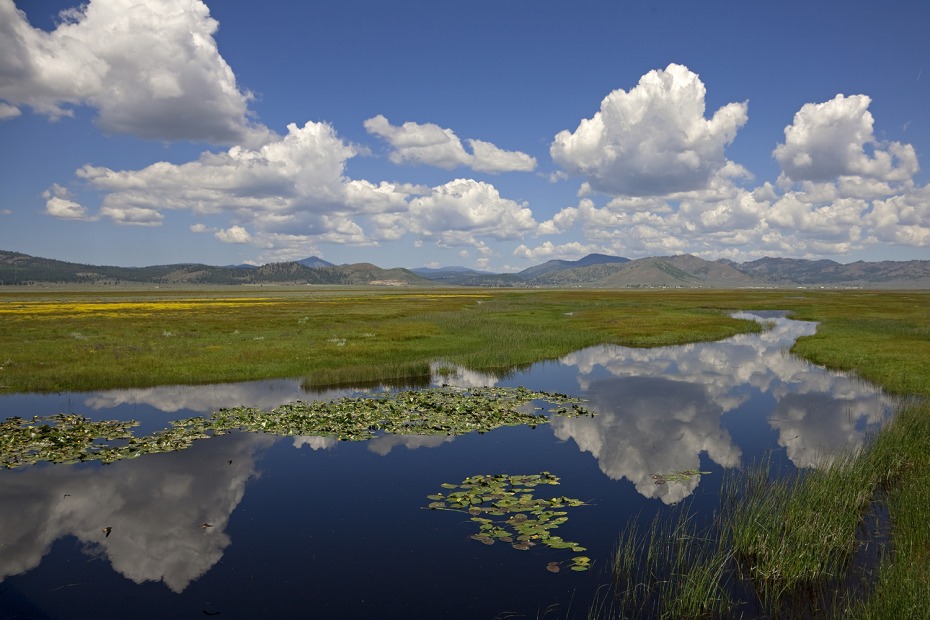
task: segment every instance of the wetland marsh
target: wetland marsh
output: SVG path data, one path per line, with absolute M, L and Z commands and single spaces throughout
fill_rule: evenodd
M 611 617 L 630 612 L 623 572 L 638 552 L 614 555 L 633 531 L 649 531 L 654 519 L 689 519 L 687 530 L 671 528 L 663 535 L 675 541 L 712 531 L 726 494 L 744 492 L 733 480 L 759 462 L 779 480 L 815 479 L 829 461 L 861 453 L 896 408 L 896 397 L 930 393 L 927 375 L 901 376 L 901 368 L 922 369 L 919 353 L 927 344 L 926 294 L 896 293 L 877 301 L 870 293 L 704 292 L 673 293 L 444 291 L 400 293 L 326 291 L 318 297 L 290 292 L 262 296 L 162 296 L 118 300 L 129 305 L 105 315 L 110 300 L 83 293 L 68 299 L 6 298 L 0 316 L 2 417 L 37 437 L 109 420 L 140 422 L 106 440 L 106 428 L 84 432 L 84 462 L 54 465 L 54 441 L 25 451 L 0 474 L 1 609 L 53 617 L 98 615 L 251 617 L 270 614 L 333 617 Z M 747 618 L 773 607 L 752 575 L 741 575 L 726 532 L 724 598 L 715 584 L 697 590 L 699 599 L 725 599 L 725 606 L 676 607 L 681 591 L 661 592 L 638 607 L 641 617 L 704 615 Z M 909 454 L 884 430 L 883 470 L 867 503 L 881 500 L 893 510 L 884 527 L 922 565 L 926 540 L 898 529 L 915 513 L 900 480 L 926 480 L 919 445 Z M 914 570 L 899 545 L 886 544 L 885 565 L 872 560 L 868 585 L 839 598 L 863 617 L 926 602 L 924 585 L 907 592 L 892 572 Z M 872 354 L 856 346 L 878 331 L 900 343 Z M 840 372 L 813 365 L 789 353 L 791 348 L 816 352 Z M 194 374 L 225 355 L 233 376 Z M 780 313 L 738 311 L 778 307 L 821 322 L 790 320 Z M 849 370 L 884 378 L 887 390 L 862 380 Z M 101 353 L 97 368 L 81 369 L 83 358 Z M 105 466 L 95 455 L 109 451 L 116 456 Z M 218 379 L 264 379 L 214 385 Z M 320 424 L 325 415 L 341 419 L 338 424 Z M 75 418 L 31 420 L 60 413 Z M 83 460 L 72 451 L 57 461 Z M 476 423 L 455 426 L 474 413 Z

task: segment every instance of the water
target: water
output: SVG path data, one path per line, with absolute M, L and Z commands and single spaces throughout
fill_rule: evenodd
M 722 474 L 771 452 L 777 464 L 811 468 L 840 449 L 860 445 L 890 411 L 891 403 L 879 390 L 853 377 L 814 366 L 785 353 L 797 337 L 813 333 L 816 325 L 758 313 L 772 329 L 719 342 L 644 350 L 610 346 L 589 348 L 502 379 L 463 370 L 434 376 L 434 384 L 518 386 L 582 396 L 594 418 L 553 418 L 550 425 L 510 428 L 458 437 L 384 436 L 357 444 L 320 437 L 284 437 L 239 433 L 197 442 L 185 451 L 152 455 L 112 464 L 40 465 L 0 472 L 0 618 L 165 617 L 471 618 L 584 616 L 599 584 L 605 583 L 618 533 L 631 519 L 648 519 L 687 498 L 705 519 L 716 508 Z M 478 531 L 466 514 L 425 509 L 430 495 L 475 474 L 529 474 L 545 471 L 558 475 L 562 484 L 537 490 L 537 496 L 566 495 L 588 503 L 571 509 L 556 534 L 585 546 L 594 566 L 589 572 L 547 572 L 546 563 L 559 560 L 566 568 L 577 553 L 540 546 L 521 552 L 502 542 L 489 547 L 469 538 Z M 140 420 L 139 435 L 166 427 L 169 421 L 240 404 L 268 408 L 293 400 L 351 395 L 349 390 L 308 395 L 295 380 L 199 387 L 176 386 L 85 394 L 13 395 L 0 398 L 2 417 L 75 412 L 94 419 Z M 681 481 L 657 484 L 654 477 L 686 470 L 710 472 Z

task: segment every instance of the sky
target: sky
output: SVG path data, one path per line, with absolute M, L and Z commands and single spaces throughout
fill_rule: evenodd
M 575 260 L 593 252 L 635 258 L 684 254 L 743 262 L 767 256 L 858 261 L 930 259 L 930 3 L 919 0 L 650 1 L 378 0 L 241 2 L 234 0 L 90 0 L 84 4 L 58 0 L 0 0 L 0 249 L 74 262 L 129 266 L 176 263 L 261 264 L 317 256 L 336 264 L 370 262 L 382 267 L 462 266 L 499 272 L 515 271 L 553 259 Z

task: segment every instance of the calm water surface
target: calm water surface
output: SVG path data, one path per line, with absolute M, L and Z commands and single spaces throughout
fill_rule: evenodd
M 404 618 L 584 617 L 597 586 L 607 581 L 612 551 L 620 530 L 633 519 L 647 520 L 685 499 L 707 519 L 717 505 L 723 470 L 744 466 L 771 450 L 777 463 L 807 468 L 845 447 L 860 445 L 890 411 L 891 403 L 879 390 L 851 376 L 823 370 L 785 353 L 797 337 L 814 333 L 815 324 L 788 320 L 776 313 L 754 313 L 774 326 L 766 332 L 716 342 L 645 350 L 610 346 L 593 347 L 501 379 L 464 370 L 435 376 L 434 384 L 518 386 L 582 396 L 594 418 L 553 418 L 548 426 L 508 428 L 460 437 L 382 436 L 359 444 L 320 437 L 279 437 L 243 432 L 196 442 L 190 449 L 111 464 L 39 465 L 0 472 L 0 618 L 201 618 L 205 617 Z M 475 474 L 530 474 L 548 470 L 561 478 L 560 486 L 538 487 L 537 496 L 563 495 L 585 500 L 589 505 L 568 509 L 568 520 L 555 533 L 585 546 L 594 566 L 589 572 L 547 572 L 547 561 L 567 561 L 578 553 L 539 546 L 520 552 L 503 543 L 487 546 L 468 538 L 478 530 L 465 514 L 423 509 L 443 483 L 457 483 Z M 139 419 L 137 435 L 163 429 L 169 421 L 240 405 L 270 408 L 286 402 L 358 394 L 348 390 L 309 395 L 298 381 L 284 380 L 200 387 L 177 386 L 102 392 L 0 397 L 0 417 L 78 413 L 94 419 Z M 692 469 L 711 472 L 684 482 L 656 485 L 653 475 Z

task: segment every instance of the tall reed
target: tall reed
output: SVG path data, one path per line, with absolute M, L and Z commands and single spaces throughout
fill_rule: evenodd
M 721 495 L 720 511 L 707 529 L 699 531 L 684 504 L 663 517 L 657 516 L 646 532 L 634 521 L 621 533 L 613 567 L 615 602 L 622 612 L 613 617 L 709 618 L 754 617 L 852 617 L 867 619 L 930 618 L 930 529 L 926 524 L 930 499 L 930 400 L 906 403 L 877 436 L 863 448 L 842 454 L 817 468 L 787 472 L 777 470 L 769 457 L 741 471 L 726 473 Z M 879 554 L 861 553 L 866 545 L 879 545 Z M 890 529 L 892 544 L 886 545 L 882 536 Z M 871 514 L 879 532 L 865 518 Z
M 657 515 L 648 530 L 640 530 L 635 522 L 621 534 L 613 567 L 615 603 L 621 618 L 689 618 L 720 617 L 733 607 L 728 584 L 728 569 L 730 553 L 721 539 L 712 536 L 710 531 L 700 531 L 687 508 L 681 507 L 668 519 Z

